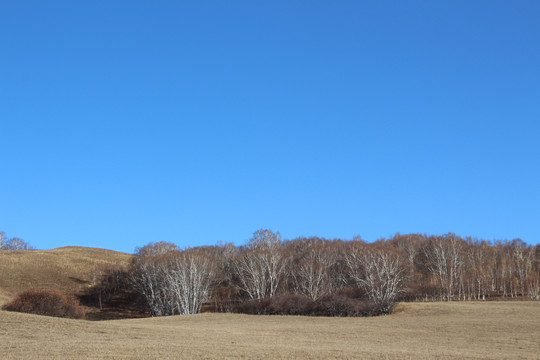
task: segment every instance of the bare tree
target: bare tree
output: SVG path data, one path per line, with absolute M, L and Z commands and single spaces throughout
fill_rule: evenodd
M 426 261 L 426 266 L 438 281 L 442 292 L 441 298 L 448 300 L 452 300 L 456 297 L 456 292 L 460 291 L 460 283 L 462 279 L 462 273 L 464 262 L 462 250 L 464 246 L 463 240 L 453 234 L 446 234 L 448 235 L 430 237 L 428 242 L 423 249 Z
M 290 264 L 288 272 L 293 284 L 294 292 L 306 295 L 315 301 L 322 296 L 331 292 L 334 288 L 334 283 L 331 277 L 332 274 L 331 269 L 332 265 L 336 263 L 335 251 L 333 251 L 327 240 L 319 238 L 314 237 L 310 238 L 301 238 L 287 243 L 287 251 L 294 247 L 290 245 L 295 244 L 293 258 Z
M 409 234 L 403 235 L 396 233 L 394 237 L 388 241 L 390 244 L 402 250 L 406 253 L 408 262 L 412 267 L 414 264 L 417 256 L 420 250 L 421 245 L 422 245 L 426 238 L 424 235 L 418 234 Z
M 34 248 L 27 243 L 27 242 L 20 238 L 15 237 L 13 238 L 9 238 L 5 235 L 4 231 L 0 232 L 0 250 L 30 250 Z
M 329 292 L 330 283 L 327 272 L 327 268 L 320 262 L 313 259 L 306 259 L 297 264 L 297 281 L 300 292 L 315 300 Z
M 364 290 L 369 299 L 373 302 L 378 313 L 390 313 L 399 294 L 404 290 L 404 286 L 406 269 L 401 258 L 397 253 L 391 252 L 380 247 L 376 248 L 369 247 L 365 244 L 360 242 L 352 242 L 345 257 L 346 262 L 350 272 L 351 277 L 358 287 Z
M 532 252 L 530 247 L 520 239 L 514 239 L 511 243 L 512 252 L 512 256 L 513 262 L 515 266 L 515 272 L 521 296 L 526 296 L 526 280 L 529 276 L 532 269 L 533 252 Z
M 150 242 L 144 246 L 135 248 L 135 254 L 139 257 L 152 256 L 163 255 L 173 251 L 179 250 L 176 244 L 163 241 L 158 242 Z
M 141 295 L 147 303 L 151 316 L 157 316 L 172 315 L 174 310 L 172 304 L 171 297 L 164 285 L 166 280 L 165 278 L 166 272 L 163 255 L 140 258 L 133 262 L 130 274 L 130 278 L 133 289 Z
M 528 290 L 530 298 L 536 300 L 540 300 L 540 244 L 537 244 L 535 248 L 531 248 L 532 268 L 531 274 L 528 279 Z
M 208 301 L 209 294 L 215 282 L 215 270 L 214 263 L 207 254 L 199 250 L 190 249 L 180 252 L 176 252 L 168 257 L 164 284 L 167 290 L 173 294 L 173 302 L 179 314 L 194 314 L 200 312 L 203 304 Z
M 467 244 L 465 249 L 465 273 L 464 284 L 465 288 L 463 294 L 462 300 L 480 299 L 485 300 L 487 296 L 492 288 L 491 276 L 493 273 L 492 269 L 494 265 L 495 256 L 493 254 L 491 246 L 485 241 L 479 241 L 476 239 L 466 238 Z
M 160 316 L 178 314 L 191 314 L 200 312 L 203 304 L 208 300 L 209 294 L 215 282 L 215 265 L 209 254 L 202 249 L 174 250 L 160 251 L 172 248 L 162 244 L 158 246 L 159 251 L 153 252 L 153 248 L 149 247 L 152 251 L 145 251 L 143 255 L 138 255 L 132 265 L 131 274 L 131 282 L 133 287 L 146 301 L 152 316 Z
M 160 242 L 152 242 L 142 247 L 136 247 L 136 255 L 132 263 L 130 271 L 130 280 L 134 290 L 140 294 L 145 300 L 152 316 L 161 316 L 174 314 L 175 309 L 172 294 L 165 286 L 166 281 L 167 269 L 166 256 L 171 253 L 178 250 L 177 246 L 172 243 L 162 241 Z
M 227 243 L 219 242 L 216 246 L 207 248 L 207 250 L 211 249 L 210 254 L 214 260 L 216 268 L 216 275 L 215 277 L 216 285 L 211 296 L 214 306 L 214 311 L 219 312 L 233 312 L 235 308 L 239 290 L 235 283 L 236 276 L 234 268 L 234 262 L 238 252 L 238 248 L 232 243 Z
M 245 249 L 236 258 L 234 262 L 234 266 L 238 279 L 238 286 L 252 299 L 261 299 L 267 296 L 272 296 L 276 294 L 285 269 L 286 264 L 282 249 L 281 236 L 279 233 L 275 233 L 267 229 L 262 229 L 255 232 Z

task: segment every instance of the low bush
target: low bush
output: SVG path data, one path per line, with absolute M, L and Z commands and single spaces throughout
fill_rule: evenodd
M 241 313 L 250 314 L 275 315 L 312 315 L 316 305 L 311 299 L 303 295 L 291 294 L 285 294 L 266 298 L 259 300 L 250 300 L 239 304 L 236 310 Z
M 317 304 L 317 310 L 318 314 L 325 316 L 359 316 L 363 315 L 360 308 L 361 301 L 344 296 L 335 294 L 331 294 L 318 299 Z
M 376 305 L 370 301 L 352 298 L 339 294 L 333 294 L 322 297 L 314 301 L 308 297 L 296 294 L 285 294 L 266 298 L 259 300 L 252 300 L 239 304 L 235 311 L 240 313 L 251 314 L 276 315 L 299 315 L 343 317 L 356 316 L 372 316 L 381 314 Z
M 4 310 L 42 315 L 69 318 L 80 319 L 85 318 L 85 309 L 74 296 L 61 293 L 56 291 L 48 290 L 28 290 L 18 294 L 16 298 L 11 302 L 3 306 Z
M 391 313 L 393 305 L 389 305 L 389 310 L 385 311 L 381 310 L 379 305 L 368 299 L 363 299 L 351 298 L 338 294 L 332 294 L 321 298 L 317 302 L 319 315 L 328 316 L 339 316 L 343 317 L 354 316 L 376 316 Z
M 312 315 L 316 307 L 316 303 L 308 297 L 303 295 L 293 294 L 286 294 L 284 295 L 276 296 L 268 298 L 269 302 L 268 310 L 270 314 L 289 315 Z

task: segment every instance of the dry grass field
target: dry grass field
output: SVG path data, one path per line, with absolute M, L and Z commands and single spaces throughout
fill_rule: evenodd
M 71 320 L 0 311 L 0 359 L 202 359 L 242 358 L 257 359 L 267 358 L 374 359 L 540 359 L 540 302 L 498 302 L 412 303 L 400 304 L 395 315 L 369 318 L 339 318 L 276 316 L 257 316 L 230 314 L 207 314 L 154 318 L 93 322 L 81 320 Z
M 0 251 L 0 305 L 12 298 L 17 292 L 31 288 L 48 289 L 57 290 L 69 293 L 76 294 L 90 285 L 93 280 L 93 270 L 105 264 L 114 264 L 127 265 L 133 255 L 125 253 L 104 249 L 84 247 L 70 246 L 48 250 L 34 250 Z

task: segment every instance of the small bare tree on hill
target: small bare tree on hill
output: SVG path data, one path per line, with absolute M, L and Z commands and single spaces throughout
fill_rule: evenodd
M 28 244 L 29 243 L 20 238 L 15 237 L 13 238 L 8 238 L 3 231 L 0 231 L 0 250 L 30 250 L 34 248 Z

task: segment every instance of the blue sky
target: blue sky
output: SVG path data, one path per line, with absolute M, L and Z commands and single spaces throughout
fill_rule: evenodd
M 151 241 L 170 241 L 182 246 L 212 245 L 219 241 L 242 243 L 258 228 L 271 228 L 287 238 L 312 235 L 348 239 L 359 233 L 366 241 L 408 232 L 443 234 L 449 232 L 491 240 L 521 238 L 532 245 L 540 242 L 540 1 L 202 1 L 4 1 L 0 1 L 0 227 L 9 237 L 20 236 L 39 249 L 75 244 L 130 251 Z

